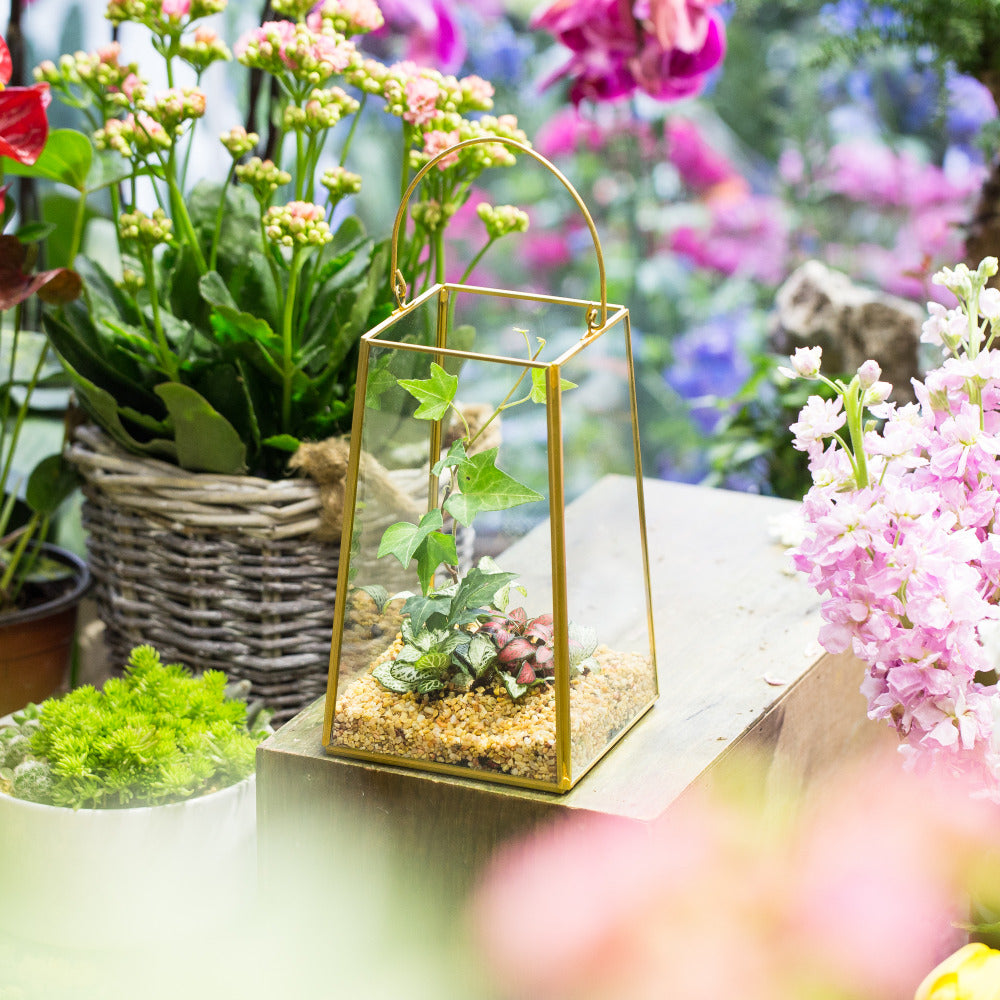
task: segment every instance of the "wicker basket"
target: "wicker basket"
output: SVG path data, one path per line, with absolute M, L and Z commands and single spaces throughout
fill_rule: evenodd
M 276 724 L 285 721 L 325 692 L 340 545 L 314 539 L 320 512 L 319 487 L 309 479 L 275 480 L 185 472 L 168 463 L 126 453 L 94 427 L 78 428 L 67 455 L 84 477 L 83 523 L 88 535 L 88 559 L 95 581 L 94 595 L 113 663 L 122 664 L 136 643 L 155 645 L 167 661 L 180 661 L 196 671 L 212 668 L 251 682 L 251 696 L 262 698 L 275 713 Z

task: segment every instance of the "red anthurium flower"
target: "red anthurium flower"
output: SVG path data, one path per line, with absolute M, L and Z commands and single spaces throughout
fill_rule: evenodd
M 40 83 L 29 87 L 12 87 L 0 90 L 0 156 L 6 156 L 22 163 L 33 164 L 44 148 L 48 132 L 46 109 L 51 99 L 48 84 Z M 12 66 L 10 53 L 5 41 L 0 37 L 0 88 L 5 87 L 11 76 Z
M 24 268 L 27 257 L 27 247 L 12 234 L 0 235 L 0 310 L 6 310 L 14 307 L 35 293 L 44 301 L 52 303 L 64 303 L 75 299 L 82 290 L 81 279 L 76 272 L 66 268 L 60 268 L 34 273 L 25 273 Z

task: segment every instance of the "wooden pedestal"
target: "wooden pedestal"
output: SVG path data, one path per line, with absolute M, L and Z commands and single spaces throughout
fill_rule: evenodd
M 578 809 L 649 822 L 659 816 L 690 786 L 733 761 L 753 759 L 763 795 L 767 781 L 807 783 L 827 765 L 887 734 L 867 717 L 859 689 L 863 667 L 852 655 L 825 655 L 817 644 L 819 599 L 803 579 L 788 572 L 785 550 L 771 537 L 770 522 L 795 508 L 787 501 L 650 480 L 645 488 L 660 691 L 659 701 L 617 747 L 565 795 L 528 791 L 469 780 L 359 763 L 327 755 L 321 746 L 322 698 L 261 745 L 258 752 L 258 837 L 262 878 L 276 893 L 283 890 L 283 863 L 340 854 L 362 868 L 374 844 L 413 871 L 434 872 L 446 892 L 462 893 L 501 842 Z M 585 529 L 602 544 L 613 544 L 612 537 L 587 520 Z

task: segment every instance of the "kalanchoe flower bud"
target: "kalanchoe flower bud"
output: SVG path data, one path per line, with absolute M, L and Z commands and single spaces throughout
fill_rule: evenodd
M 526 212 L 512 205 L 491 206 L 487 203 L 480 203 L 477 207 L 477 214 L 484 224 L 490 239 L 496 239 L 514 232 L 526 232 L 529 226 L 529 218 Z
M 263 160 L 259 157 L 254 157 L 236 168 L 236 175 L 239 180 L 250 186 L 259 201 L 265 201 L 280 186 L 290 183 L 291 179 L 291 174 L 280 169 L 270 160 Z
M 138 116 L 130 115 L 123 119 L 109 119 L 103 128 L 94 133 L 93 139 L 97 149 L 114 149 L 127 158 L 134 156 L 145 157 L 159 150 L 169 149 L 172 143 L 171 137 L 161 125 L 147 114 L 141 112 Z
M 145 286 L 145 278 L 143 274 L 131 268 L 125 267 L 123 271 L 121 280 L 119 284 L 125 291 L 134 296 Z
M 319 181 L 329 191 L 330 200 L 335 202 L 346 196 L 360 191 L 362 183 L 361 176 L 338 166 L 325 171 Z
M 316 33 L 304 24 L 294 24 L 288 21 L 268 22 L 243 37 L 234 48 L 236 58 L 243 64 L 272 74 L 280 78 L 289 74 L 298 81 L 319 86 L 335 74 L 342 73 L 359 58 L 354 45 L 342 36 Z
M 324 29 L 333 31 L 348 37 L 353 35 L 380 29 L 384 24 L 384 15 L 374 0 L 324 0 L 310 16 L 309 23 L 314 30 L 318 30 L 312 19 L 318 19 Z
M 471 75 L 460 79 L 459 84 L 461 90 L 464 112 L 473 110 L 486 111 L 492 110 L 494 90 L 493 85 L 481 77 L 475 75 Z
M 204 92 L 198 88 L 192 87 L 179 88 L 175 87 L 161 92 L 148 99 L 143 99 L 139 106 L 152 118 L 159 122 L 170 135 L 177 136 L 186 122 L 202 117 L 205 113 L 206 99 Z
M 199 72 L 203 72 L 208 66 L 217 61 L 227 61 L 232 59 L 232 55 L 228 47 L 213 29 L 205 27 L 199 27 L 194 33 L 193 37 L 182 39 L 179 48 L 179 55 Z
M 333 238 L 322 207 L 312 203 L 300 201 L 294 201 L 282 206 L 274 206 L 268 209 L 263 218 L 264 232 L 268 239 L 277 244 L 286 247 L 323 245 Z
M 310 94 L 304 106 L 290 105 L 285 109 L 283 123 L 286 129 L 319 132 L 333 127 L 344 117 L 358 111 L 360 103 L 338 87 L 324 89 L 314 89 Z
M 272 0 L 271 7 L 275 14 L 284 17 L 293 21 L 303 21 L 314 5 L 314 0 Z
M 434 198 L 414 203 L 410 213 L 415 223 L 430 231 L 438 230 L 445 225 L 454 213 L 456 207 L 450 203 L 442 204 Z
M 256 147 L 259 141 L 259 134 L 247 132 L 246 128 L 242 126 L 235 126 L 229 132 L 221 134 L 220 141 L 236 161 Z
M 120 237 L 124 241 L 134 241 L 145 247 L 152 247 L 169 242 L 172 229 L 172 222 L 166 215 L 163 209 L 157 208 L 151 218 L 139 210 L 123 213 L 119 218 L 118 225 Z

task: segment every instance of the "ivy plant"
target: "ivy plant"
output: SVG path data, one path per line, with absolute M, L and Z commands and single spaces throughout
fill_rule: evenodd
M 395 557 L 405 569 L 414 563 L 422 593 L 407 595 L 403 606 L 402 649 L 391 659 L 378 664 L 372 674 L 388 690 L 426 694 L 443 690 L 502 685 L 513 699 L 521 697 L 531 685 L 551 679 L 553 637 L 551 614 L 532 619 L 530 628 L 523 608 L 506 615 L 516 574 L 505 572 L 488 556 L 466 573 L 461 575 L 454 533 L 447 530 L 446 515 L 455 523 L 471 528 L 479 514 L 506 510 L 545 499 L 542 495 L 497 467 L 499 448 L 474 449 L 486 429 L 502 412 L 525 403 L 546 403 L 545 369 L 527 366 L 492 415 L 474 434 L 455 402 L 459 377 L 431 361 L 428 378 L 396 379 L 396 383 L 416 400 L 415 419 L 440 422 L 452 412 L 465 430 L 431 470 L 441 483 L 442 500 L 416 522 L 398 522 L 385 529 L 376 557 Z M 571 640 L 571 668 L 590 669 L 597 636 L 573 626 Z M 389 599 L 383 588 L 366 587 L 366 591 L 380 604 Z M 536 361 L 545 343 L 539 338 L 533 350 L 526 332 L 530 361 Z M 577 387 L 570 381 L 561 379 L 561 392 Z M 518 642 L 510 641 L 515 631 Z

